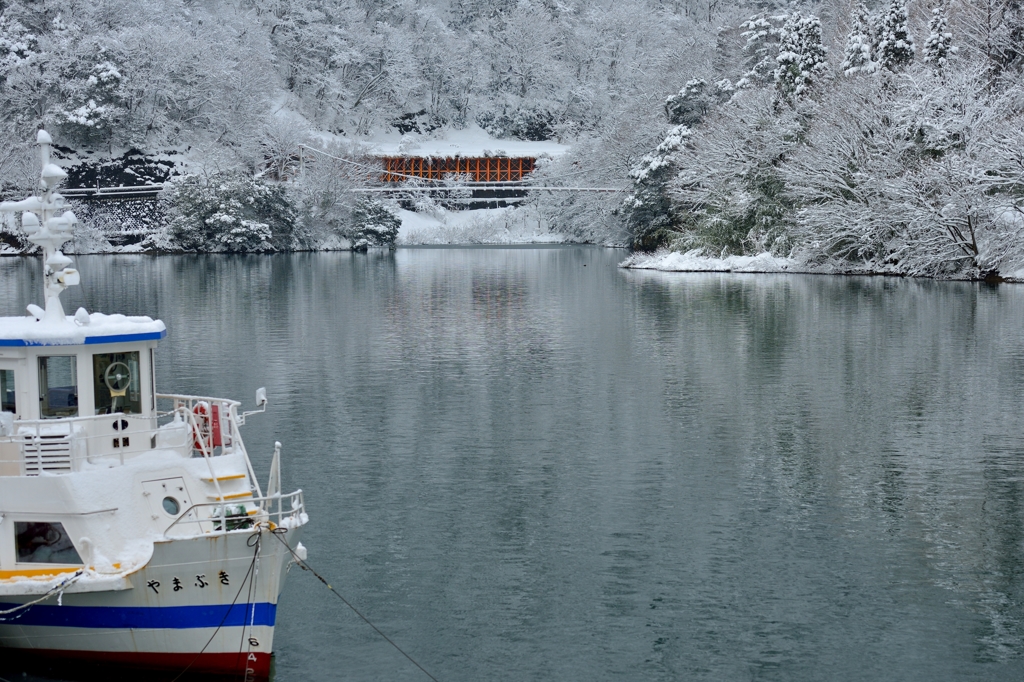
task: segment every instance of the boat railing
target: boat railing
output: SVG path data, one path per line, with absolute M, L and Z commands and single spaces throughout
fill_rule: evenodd
M 241 445 L 238 429 L 240 422 L 237 408 L 242 404 L 237 401 L 219 398 L 179 394 L 157 394 L 158 406 L 160 401 L 171 401 L 172 407 L 168 410 L 156 412 L 161 422 L 168 423 L 174 419 L 185 421 L 192 427 L 193 447 L 197 454 L 212 456 L 229 453 Z
M 239 434 L 239 402 L 220 398 L 184 395 L 160 394 L 157 399 L 172 401 L 169 409 L 148 414 L 114 413 L 54 419 L 10 421 L 8 433 L 0 436 L 0 476 L 37 476 L 43 474 L 64 474 L 80 471 L 94 464 L 105 466 L 123 465 L 125 461 L 153 449 L 175 450 L 185 455 L 209 458 L 245 450 Z
M 229 502 L 216 502 L 196 504 L 185 510 L 163 533 L 167 539 L 217 535 L 238 532 L 252 532 L 253 528 L 264 527 L 272 530 L 297 528 L 306 522 L 303 493 L 300 489 L 292 493 L 250 498 L 236 504 Z
M 124 464 L 125 460 L 154 448 L 159 432 L 155 415 L 126 414 L 117 413 L 58 419 L 12 421 L 10 435 L 0 436 L 0 476 L 34 476 L 42 474 L 59 474 L 79 471 L 91 464 Z M 167 432 L 161 443 L 162 447 L 183 446 L 186 441 L 182 438 L 174 438 L 172 432 Z M 167 441 L 168 436 L 173 440 L 181 443 Z

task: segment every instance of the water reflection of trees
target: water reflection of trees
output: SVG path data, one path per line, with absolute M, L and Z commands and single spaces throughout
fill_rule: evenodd
M 650 330 L 647 350 L 665 369 L 663 408 L 710 443 L 716 457 L 726 458 L 745 471 L 744 492 L 752 499 L 781 501 L 777 522 L 795 529 L 815 527 L 827 510 L 834 544 L 851 534 L 871 538 L 896 567 L 892 580 L 924 581 L 956 593 L 950 598 L 986 623 L 976 634 L 979 658 L 998 660 L 1023 654 L 1024 517 L 1024 438 L 1015 435 L 1024 396 L 1024 339 L 1019 330 L 1024 293 L 1013 287 L 891 279 L 658 274 L 633 276 L 642 326 Z M 998 448 L 987 434 L 1002 434 Z

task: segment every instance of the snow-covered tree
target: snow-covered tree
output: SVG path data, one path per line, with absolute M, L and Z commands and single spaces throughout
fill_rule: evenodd
M 65 85 L 69 92 L 63 105 L 56 110 L 55 116 L 63 131 L 71 136 L 70 140 L 75 144 L 109 140 L 115 129 L 126 115 L 121 88 L 123 78 L 120 67 L 101 53 L 101 58 L 83 77 L 67 81 Z
M 890 0 L 889 4 L 876 18 L 876 43 L 874 59 L 880 67 L 892 71 L 896 71 L 904 67 L 913 61 L 915 54 L 915 44 L 909 32 L 906 0 Z
M 0 74 L 4 74 L 10 69 L 38 55 L 38 38 L 17 20 L 4 15 L 0 19 Z
M 393 247 L 395 243 L 401 225 L 401 221 L 394 209 L 378 199 L 364 199 L 357 204 L 352 214 L 352 225 L 348 236 L 352 242 L 354 248 L 358 250 L 371 246 L 382 246 Z
M 776 59 L 779 53 L 780 25 L 784 17 L 763 15 L 752 17 L 740 25 L 743 30 L 741 34 L 746 41 L 743 48 L 744 72 L 742 77 L 737 83 L 737 87 L 766 87 L 774 82 L 774 75 L 778 65 Z
M 929 36 L 923 48 L 923 61 L 940 69 L 945 66 L 950 56 L 958 51 L 952 44 L 952 34 L 948 28 L 948 22 L 944 7 L 940 6 L 933 9 L 929 22 Z
M 855 9 L 853 20 L 853 26 L 848 36 L 844 52 L 844 59 L 840 67 L 846 75 L 877 72 L 878 64 L 873 61 L 874 43 L 872 22 L 870 14 L 863 3 L 859 3 Z
M 678 169 L 669 184 L 669 193 L 675 202 L 676 225 L 671 247 L 687 251 L 698 249 L 705 255 L 714 257 L 766 252 L 787 256 L 791 248 L 790 229 L 794 210 L 780 169 L 801 136 L 802 101 L 796 101 L 794 106 L 779 107 L 776 92 L 765 89 L 738 98 L 720 109 L 717 114 L 691 136 L 687 153 L 674 159 Z
M 822 42 L 822 32 L 820 20 L 817 16 L 794 13 L 788 17 L 781 30 L 779 49 L 774 77 L 777 88 L 785 95 L 801 96 L 814 84 L 827 69 L 827 54 Z
M 689 126 L 679 125 L 672 129 L 658 147 L 651 153 L 644 156 L 638 165 L 631 170 L 629 175 L 633 182 L 633 190 L 623 203 L 627 228 L 631 236 L 631 246 L 636 249 L 650 251 L 668 243 L 674 227 L 672 204 L 667 192 L 667 185 L 677 170 L 676 158 L 692 134 Z
M 734 92 L 734 85 L 727 79 L 723 79 L 711 85 L 704 79 L 696 78 L 687 82 L 680 92 L 667 98 L 665 104 L 665 111 L 669 123 L 675 125 L 685 125 L 691 127 L 698 125 L 712 106 L 728 100 Z

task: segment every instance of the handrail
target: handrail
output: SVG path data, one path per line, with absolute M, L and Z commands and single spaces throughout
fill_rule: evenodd
M 206 396 L 202 396 L 186 394 L 172 394 L 156 393 L 156 399 L 166 399 L 188 401 L 199 401 L 230 403 L 234 407 L 241 406 L 241 402 L 232 399 Z
M 301 488 L 292 493 L 254 497 L 237 504 L 244 508 L 251 505 L 255 509 L 246 509 L 257 513 L 243 517 L 226 514 L 226 508 L 230 502 L 223 500 L 192 505 L 179 515 L 164 531 L 163 536 L 170 539 L 172 529 L 189 524 L 198 524 L 203 535 L 221 535 L 233 532 L 248 532 L 253 526 L 267 521 L 277 526 L 288 528 L 304 524 L 304 496 Z M 215 513 L 205 517 L 199 517 L 197 511 L 203 508 L 211 508 Z M 215 526 L 209 530 L 201 530 L 204 523 L 214 524 L 219 523 L 219 529 Z M 231 520 L 239 523 L 238 527 L 229 528 Z M 272 503 L 277 501 L 277 511 L 272 510 Z M 287 498 L 290 507 L 285 510 L 284 503 Z
M 4 458 L 5 462 L 17 463 L 21 473 L 15 475 L 33 475 L 46 470 L 58 474 L 80 471 L 83 462 L 114 460 L 123 465 L 128 457 L 136 457 L 152 449 L 151 439 L 161 434 L 170 422 L 164 421 L 165 417 L 176 416 L 182 423 L 182 433 L 170 442 L 164 441 L 160 448 L 180 451 L 185 457 L 194 450 L 205 458 L 213 474 L 209 459 L 215 455 L 207 442 L 199 442 L 200 448 L 195 448 L 192 436 L 198 426 L 193 409 L 199 401 L 219 406 L 221 431 L 225 454 L 239 451 L 245 455 L 245 448 L 239 432 L 241 421 L 238 409 L 241 403 L 232 399 L 178 394 L 157 394 L 157 398 L 176 401 L 173 409 L 146 413 L 114 413 L 49 419 L 15 420 L 13 434 L 0 436 L 0 443 L 12 443 L 20 449 L 16 459 Z M 109 441 L 111 433 L 105 424 L 111 420 L 128 420 L 133 426 L 113 433 L 114 437 L 131 437 L 134 445 L 114 448 Z M 252 481 L 256 480 L 251 464 L 246 456 L 247 467 Z

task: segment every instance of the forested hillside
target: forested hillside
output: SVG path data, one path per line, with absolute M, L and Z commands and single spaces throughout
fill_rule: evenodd
M 633 187 L 624 194 L 550 194 L 533 197 L 531 208 L 568 239 L 690 251 L 709 256 L 766 252 L 845 269 L 967 277 L 1020 266 L 1021 70 L 1024 65 L 1024 9 L 1020 0 L 881 0 L 863 5 L 843 0 L 793 2 L 697 0 L 451 0 L 379 2 L 356 0 L 160 0 L 44 0 L 0 3 L 0 173 L 12 191 L 32 185 L 26 141 L 40 124 L 51 129 L 71 160 L 121 158 L 128 152 L 176 162 L 178 173 L 189 173 L 161 200 L 169 218 L 145 242 L 154 249 L 255 250 L 314 248 L 354 235 L 353 216 L 379 216 L 357 229 L 373 237 L 389 207 L 353 201 L 337 165 L 284 188 L 273 185 L 273 170 L 290 164 L 300 143 L 312 141 L 346 159 L 360 155 L 359 141 L 383 134 L 442 137 L 476 125 L 501 139 L 556 140 L 571 145 L 571 153 L 541 166 L 543 183 Z

